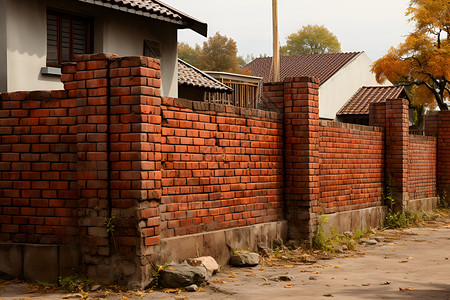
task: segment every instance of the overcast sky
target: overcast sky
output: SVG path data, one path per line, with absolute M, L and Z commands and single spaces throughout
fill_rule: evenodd
M 403 41 L 404 37 L 412 28 L 412 24 L 408 23 L 405 12 L 410 0 L 279 0 L 279 26 L 280 44 L 285 44 L 287 36 L 305 25 L 312 24 L 324 25 L 339 38 L 344 52 L 365 51 L 371 59 L 375 60 L 384 55 L 391 46 L 396 46 Z M 240 55 L 245 56 L 249 54 L 257 55 L 265 53 L 272 57 L 272 0 L 162 0 L 166 3 L 207 23 L 208 27 L 208 37 L 218 32 L 232 38 L 236 41 Z M 192 45 L 197 43 L 202 44 L 206 39 L 190 30 L 179 30 L 179 42 L 186 42 Z

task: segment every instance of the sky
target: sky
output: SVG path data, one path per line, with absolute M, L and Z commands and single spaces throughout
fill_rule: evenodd
M 279 30 L 280 44 L 284 45 L 288 35 L 297 31 L 303 26 L 310 24 L 323 25 L 336 35 L 341 44 L 343 52 L 364 51 L 373 61 L 383 56 L 391 46 L 396 46 L 402 42 L 406 34 L 412 31 L 413 26 L 405 15 L 410 0 L 278 0 L 279 12 Z M 216 32 L 234 39 L 237 43 L 239 55 L 245 57 L 250 54 L 256 55 L 265 54 L 272 56 L 272 0 L 162 0 L 166 3 L 208 24 L 208 36 L 213 36 Z M 207 39 L 192 31 L 184 29 L 179 31 L 178 42 L 186 42 L 192 46 L 197 43 L 201 45 Z

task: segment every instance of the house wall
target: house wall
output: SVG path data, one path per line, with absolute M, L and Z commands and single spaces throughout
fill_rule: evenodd
M 3 87 L 0 91 L 7 91 L 61 89 L 62 85 L 58 76 L 41 74 L 41 68 L 46 66 L 46 9 L 50 8 L 61 11 L 73 12 L 84 15 L 94 17 L 94 52 L 105 52 L 116 53 L 122 56 L 130 56 L 143 55 L 143 46 L 144 40 L 156 41 L 160 43 L 162 68 L 161 73 L 163 78 L 162 91 L 163 95 L 177 97 L 178 93 L 177 80 L 177 29 L 174 25 L 112 10 L 71 0 L 62 2 L 54 0 L 32 0 L 26 1 L 0 0 L 5 9 L 6 37 L 7 52 L 6 57 L 6 63 L 3 68 L 7 65 L 7 88 Z
M 376 86 L 380 85 L 376 81 L 375 74 L 371 73 L 370 70 L 372 62 L 364 52 L 363 52 L 342 68 L 333 76 L 324 83 L 320 85 L 319 92 L 320 101 L 319 104 L 319 117 L 332 120 L 336 119 L 336 114 L 349 99 L 355 94 L 357 90 L 363 86 Z
M 7 60 L 6 37 L 6 1 L 0 0 L 0 91 L 7 91 Z

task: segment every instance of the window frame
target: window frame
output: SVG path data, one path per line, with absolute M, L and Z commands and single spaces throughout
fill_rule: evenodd
M 74 40 L 74 21 L 83 22 L 85 25 L 85 53 L 82 54 L 88 54 L 93 53 L 93 18 L 86 16 L 77 14 L 69 13 L 51 9 L 47 9 L 46 14 L 46 66 L 49 67 L 60 68 L 63 63 L 69 62 L 75 60 L 74 50 L 74 46 L 73 42 Z M 49 15 L 55 16 L 57 21 L 56 27 L 57 40 L 56 42 L 57 64 L 49 63 L 48 55 L 49 53 L 49 26 L 48 28 Z M 63 18 L 70 19 L 70 26 L 69 57 L 69 61 L 63 61 L 62 57 L 63 53 L 62 48 L 62 22 Z

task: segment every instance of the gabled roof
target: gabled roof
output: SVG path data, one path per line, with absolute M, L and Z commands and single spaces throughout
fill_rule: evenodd
M 307 55 L 285 56 L 280 58 L 280 81 L 284 81 L 285 77 L 290 77 L 313 76 L 319 79 L 321 85 L 323 84 L 347 64 L 364 52 L 352 52 L 350 53 L 316 54 Z M 273 72 L 272 67 L 272 57 L 265 57 L 256 59 L 244 67 L 250 70 L 254 76 L 263 77 L 264 82 L 268 82 L 272 81 L 272 76 Z
M 375 103 L 383 102 L 389 99 L 407 98 L 407 95 L 405 91 L 403 86 L 367 86 L 359 89 L 352 97 L 340 110 L 337 114 L 338 116 L 347 115 L 369 115 L 369 110 L 370 104 Z
M 143 16 L 176 24 L 183 28 L 189 28 L 206 37 L 207 35 L 207 24 L 188 15 L 158 0 L 78 0 L 78 1 L 97 5 L 130 13 Z
M 187 63 L 180 59 L 178 59 L 178 84 L 181 85 L 204 88 L 211 91 L 217 91 L 221 92 L 232 93 L 233 89 L 215 79 L 207 74 Z

